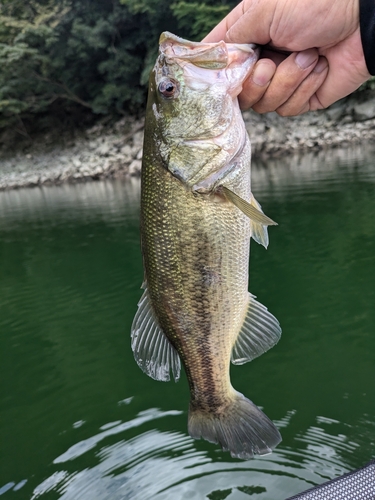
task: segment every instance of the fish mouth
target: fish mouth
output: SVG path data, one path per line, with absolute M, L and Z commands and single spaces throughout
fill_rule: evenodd
M 252 53 L 259 47 L 255 44 L 248 44 L 226 43 L 223 41 L 213 43 L 203 42 L 195 42 L 184 39 L 167 31 L 160 34 L 159 44 L 162 49 L 168 46 L 173 46 L 176 51 L 176 56 L 184 57 L 184 55 L 190 58 L 193 51 L 198 57 L 208 51 L 217 48 L 222 49 L 225 53 L 225 46 L 233 46 L 245 52 Z M 203 56 L 205 60 L 208 56 Z
M 242 82 L 248 77 L 252 70 L 254 65 L 258 59 L 260 50 L 256 44 L 242 44 L 226 43 L 222 41 L 216 43 L 194 42 L 181 38 L 169 32 L 163 32 L 160 37 L 159 44 L 160 54 L 164 56 L 166 60 L 178 62 L 182 67 L 186 67 L 189 63 L 198 68 L 214 70 L 225 70 L 226 74 L 227 80 L 231 81 Z
M 206 43 L 192 42 L 179 37 L 169 32 L 165 32 L 161 34 L 159 42 L 160 50 L 167 58 L 178 59 L 191 63 L 199 67 L 209 69 L 222 69 L 226 67 L 228 63 L 228 54 L 225 42 L 222 41 L 217 43 Z

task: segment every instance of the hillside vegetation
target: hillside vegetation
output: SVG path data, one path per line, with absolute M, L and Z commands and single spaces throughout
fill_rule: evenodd
M 229 12 L 237 2 L 232 0 L 55 0 L 3 0 L 0 4 L 0 143 L 4 149 L 15 137 L 30 139 L 30 135 L 40 132 L 58 135 L 60 130 L 72 130 L 89 125 L 100 118 L 106 120 L 130 114 L 137 116 L 144 110 L 148 75 L 157 55 L 159 34 L 163 31 L 168 30 L 188 39 L 199 40 Z M 375 83 L 369 80 L 365 87 L 372 89 Z
M 32 129 L 38 128 L 43 130 L 60 121 L 76 125 L 99 115 L 118 116 L 127 113 L 137 114 L 144 106 L 148 74 L 156 58 L 159 34 L 166 29 L 193 40 L 200 40 L 236 3 L 225 0 L 187 1 L 147 0 L 3 0 L 0 5 L 0 129 L 12 127 L 25 136 Z

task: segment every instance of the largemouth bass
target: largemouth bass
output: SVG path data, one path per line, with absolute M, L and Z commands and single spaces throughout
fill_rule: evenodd
M 161 35 L 159 55 L 150 77 L 145 132 L 141 183 L 141 240 L 145 271 L 144 291 L 132 327 L 132 348 L 137 362 L 143 371 L 156 380 L 169 381 L 171 374 L 178 381 L 181 360 L 186 372 L 191 394 L 187 429 L 191 436 L 218 443 L 234 457 L 245 459 L 270 452 L 281 440 L 278 430 L 265 414 L 250 401 L 232 387 L 229 374 L 230 362 L 241 364 L 253 359 L 272 347 L 279 339 L 281 332 L 278 321 L 248 291 L 248 269 L 250 236 L 264 245 L 268 244 L 267 225 L 274 224 L 263 212 L 251 193 L 250 178 L 250 143 L 236 98 L 259 55 L 255 46 L 220 43 L 198 43 L 187 41 L 166 32 Z

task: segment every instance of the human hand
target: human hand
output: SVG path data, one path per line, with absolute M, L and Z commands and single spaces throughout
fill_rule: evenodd
M 289 116 L 301 114 L 307 111 L 325 108 L 354 91 L 370 77 L 366 65 L 362 48 L 359 24 L 359 0 L 243 0 L 205 37 L 204 42 L 216 42 L 222 40 L 234 43 L 256 43 L 265 47 L 252 73 L 245 83 L 239 97 L 241 108 L 246 109 L 251 108 L 260 113 L 274 111 L 283 116 Z

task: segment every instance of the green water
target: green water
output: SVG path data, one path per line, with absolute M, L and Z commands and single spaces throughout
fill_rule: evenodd
M 134 362 L 129 343 L 129 332 L 143 277 L 138 228 L 139 183 L 106 182 L 0 193 L 0 497 L 7 500 L 46 499 L 83 500 L 158 499 L 235 499 L 280 500 L 366 464 L 375 454 L 375 177 L 375 150 L 360 150 L 268 162 L 266 171 L 260 163 L 253 167 L 254 192 L 268 215 L 280 222 L 278 227 L 270 229 L 270 245 L 267 251 L 253 243 L 251 261 L 251 291 L 275 314 L 284 329 L 282 339 L 276 347 L 250 364 L 232 368 L 233 385 L 264 409 L 279 427 L 284 440 L 272 455 L 245 462 L 234 459 L 210 443 L 192 440 L 186 433 L 188 390 L 185 377 L 177 384 L 155 382 L 142 373 Z

